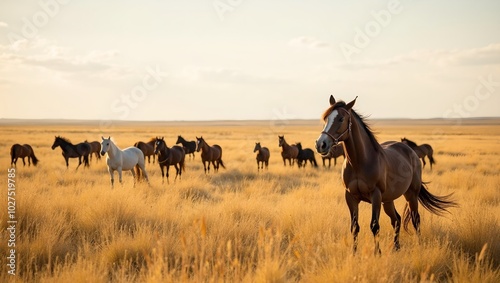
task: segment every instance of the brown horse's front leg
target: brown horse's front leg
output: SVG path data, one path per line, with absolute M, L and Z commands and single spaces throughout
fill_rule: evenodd
M 376 187 L 371 197 L 372 207 L 372 215 L 370 227 L 374 237 L 374 241 L 375 247 L 374 254 L 376 255 L 381 253 L 379 242 L 379 233 L 380 229 L 379 220 L 382 202 L 381 201 L 382 199 L 380 190 Z
M 353 236 L 354 243 L 353 246 L 353 253 L 355 253 L 357 249 L 358 241 L 358 235 L 360 228 L 358 222 L 358 211 L 359 201 L 352 196 L 348 191 L 346 191 L 345 196 L 346 202 L 348 206 L 350 212 L 351 220 L 351 233 Z

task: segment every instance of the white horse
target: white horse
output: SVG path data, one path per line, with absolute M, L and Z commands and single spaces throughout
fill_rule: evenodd
M 110 175 L 111 179 L 111 185 L 114 186 L 114 170 L 118 171 L 119 178 L 119 182 L 122 183 L 122 170 L 130 170 L 134 178 L 134 186 L 135 184 L 135 176 L 134 167 L 135 167 L 139 178 L 140 174 L 139 168 L 141 169 L 145 179 L 149 182 L 147 173 L 145 169 L 145 164 L 144 155 L 142 151 L 138 148 L 134 147 L 129 147 L 123 150 L 119 148 L 112 142 L 110 137 L 106 138 L 102 137 L 101 148 L 101 155 L 108 154 L 107 159 L 108 171 Z

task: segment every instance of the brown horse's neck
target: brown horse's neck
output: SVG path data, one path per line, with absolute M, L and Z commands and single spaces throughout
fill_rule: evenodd
M 356 118 L 352 117 L 350 118 L 353 119 L 352 124 L 351 132 L 348 137 L 344 142 L 344 150 L 346 158 L 351 165 L 355 168 L 358 168 L 366 163 L 373 162 L 377 156 L 377 152 L 369 138 L 368 134 L 364 128 Z
M 291 147 L 283 138 L 283 141 L 282 146 L 283 150 L 285 150 Z
M 202 152 L 209 152 L 211 148 L 210 147 L 204 140 L 202 147 L 201 148 Z

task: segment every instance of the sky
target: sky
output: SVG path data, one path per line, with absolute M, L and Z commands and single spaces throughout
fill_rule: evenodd
M 332 1 L 328 0 L 305 1 L 291 0 L 198 0 L 184 1 L 150 0 L 139 1 L 123 0 L 62 0 L 16 1 L 0 1 L 0 118 L 35 119 L 148 120 L 172 121 L 181 120 L 318 119 L 328 106 L 329 96 L 349 101 L 358 96 L 355 107 L 356 111 L 374 118 L 460 118 L 500 116 L 500 0 L 465 1 L 385 0 Z

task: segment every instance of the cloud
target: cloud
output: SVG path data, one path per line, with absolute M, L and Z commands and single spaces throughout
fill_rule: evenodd
M 7 23 L 0 21 L 0 28 L 4 27 L 8 27 L 9 25 Z
M 177 76 L 179 79 L 191 81 L 201 81 L 221 83 L 238 83 L 261 84 L 280 83 L 285 80 L 275 77 L 263 75 L 259 75 L 251 74 L 235 68 L 213 67 L 189 66 L 185 66 L 180 72 Z
M 331 44 L 327 42 L 318 39 L 314 37 L 306 36 L 302 36 L 293 39 L 289 41 L 289 45 L 295 47 L 301 48 L 318 49 L 327 49 L 335 47 Z
M 75 54 L 68 48 L 54 44 L 54 43 L 42 38 L 35 38 L 30 40 L 22 39 L 9 46 L 0 46 L 0 64 L 8 66 L 10 62 L 12 68 L 27 67 L 37 67 L 61 73 L 69 77 L 75 77 L 83 75 L 94 78 L 113 79 L 120 79 L 130 73 L 129 69 L 120 65 L 113 63 L 113 59 L 119 56 L 118 50 L 94 50 L 86 54 Z
M 399 55 L 384 59 L 378 60 L 368 60 L 356 62 L 339 64 L 338 67 L 351 70 L 375 68 L 389 66 L 415 64 L 426 64 L 440 67 L 457 66 L 461 66 L 498 65 L 500 64 L 500 43 L 494 43 L 487 46 L 467 49 L 453 49 L 447 50 L 443 49 L 429 50 L 415 50 L 406 54 Z

